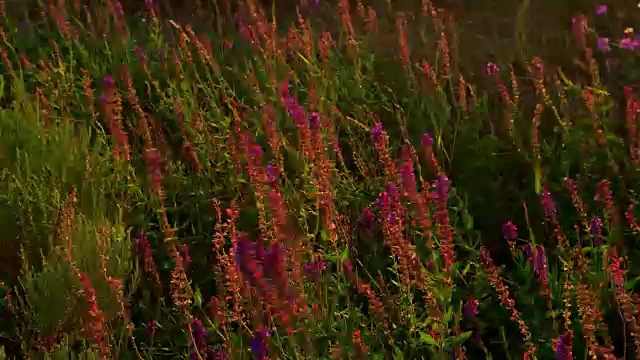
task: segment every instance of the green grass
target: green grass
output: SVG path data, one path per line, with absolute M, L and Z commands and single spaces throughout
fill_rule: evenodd
M 315 10 L 302 7 L 299 19 L 287 8 L 252 12 L 240 4 L 241 23 L 222 12 L 202 12 L 191 26 L 168 17 L 159 9 L 121 16 L 117 4 L 107 1 L 86 9 L 49 3 L 27 20 L 19 15 L 3 16 L 0 44 L 0 276 L 0 344 L 8 358 L 87 358 L 316 359 L 337 358 L 398 359 L 507 359 L 590 358 L 588 354 L 640 358 L 638 323 L 638 227 L 631 207 L 638 202 L 639 154 L 635 90 L 623 90 L 635 83 L 636 51 L 617 46 L 628 23 L 613 10 L 597 17 L 589 4 L 556 2 L 545 7 L 536 2 L 490 6 L 449 7 L 437 17 L 402 2 L 350 9 L 323 3 Z M 584 11 L 591 26 L 585 36 L 594 58 L 580 48 L 571 29 L 571 17 Z M 609 53 L 595 49 L 598 35 L 612 38 Z M 496 74 L 487 73 L 488 63 L 496 63 Z

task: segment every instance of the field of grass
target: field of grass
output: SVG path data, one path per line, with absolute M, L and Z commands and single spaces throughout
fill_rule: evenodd
M 8 15 L 0 2 L 0 340 L 1 358 L 48 359 L 640 359 L 640 265 L 640 228 L 634 207 L 640 200 L 640 93 L 637 68 L 640 43 L 632 28 L 639 11 L 588 1 L 514 2 L 507 6 L 421 2 L 305 1 L 268 6 L 252 1 L 217 1 L 184 18 L 149 0 L 131 7 L 109 0 L 85 6 L 80 1 L 47 1 Z

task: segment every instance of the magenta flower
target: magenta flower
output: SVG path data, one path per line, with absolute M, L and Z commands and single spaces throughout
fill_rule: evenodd
M 416 185 L 414 164 L 413 159 L 410 154 L 408 146 L 403 149 L 403 154 L 404 160 L 401 167 L 402 181 L 403 186 L 406 190 L 411 189 L 415 189 Z
M 390 205 L 397 202 L 399 199 L 400 194 L 396 185 L 392 183 L 388 183 L 385 187 L 384 191 L 381 193 L 379 195 L 374 202 L 374 208 L 381 210 Z
M 554 340 L 554 348 L 555 356 L 556 360 L 568 360 L 572 358 L 571 353 L 571 340 L 569 334 L 565 333 L 565 334 Z
M 388 183 L 385 187 L 385 192 L 387 195 L 390 201 L 393 202 L 398 201 L 399 199 L 400 194 L 396 185 L 392 183 Z
M 478 313 L 479 301 L 472 296 L 470 296 L 466 302 L 464 306 L 464 312 L 466 317 L 468 318 L 472 318 L 478 315 Z
M 136 55 L 139 59 L 142 64 L 146 64 L 146 56 L 142 47 L 143 46 L 137 45 L 135 49 L 135 53 Z
M 514 242 L 517 238 L 517 229 L 516 225 L 511 222 L 513 221 L 509 221 L 504 224 L 502 229 L 505 240 L 510 243 Z
M 258 145 L 253 145 L 249 147 L 248 152 L 251 159 L 258 163 L 262 160 L 263 152 L 262 148 Z
M 145 331 L 148 336 L 154 336 L 158 328 L 158 325 L 156 321 L 154 320 L 149 320 L 145 325 Z
M 637 46 L 637 42 L 634 39 L 630 38 L 624 38 L 619 41 L 619 47 L 625 49 L 632 50 Z
M 253 285 L 256 281 L 254 272 L 257 266 L 256 258 L 257 256 L 257 247 L 255 242 L 250 241 L 248 236 L 245 233 L 239 236 L 235 245 L 235 259 L 238 271 L 244 275 L 249 283 Z
M 263 271 L 265 276 L 271 280 L 275 280 L 281 278 L 285 275 L 285 271 L 284 267 L 285 263 L 285 251 L 282 245 L 274 243 L 270 245 L 268 249 L 264 253 L 263 260 L 262 258 L 263 266 Z
M 319 132 L 320 124 L 320 116 L 317 112 L 313 112 L 309 114 L 309 122 L 311 130 L 315 133 Z
M 114 10 L 119 19 L 120 18 L 124 17 L 125 14 L 124 11 L 122 4 L 118 1 L 117 1 L 114 6 Z
M 605 37 L 599 37 L 597 40 L 597 47 L 600 51 L 605 52 L 609 51 L 610 49 L 609 38 Z
M 371 131 L 371 137 L 374 143 L 378 143 L 382 142 L 386 133 L 381 123 L 377 123 Z
M 551 219 L 555 218 L 556 214 L 556 208 L 555 203 L 551 194 L 547 189 L 544 189 L 541 201 L 545 216 L 550 219 Z
M 432 147 L 434 143 L 434 139 L 433 138 L 429 133 L 425 132 L 422 137 L 421 144 L 424 148 L 428 148 Z
M 195 319 L 192 323 L 191 330 L 192 339 L 189 341 L 192 343 L 192 347 L 191 358 L 196 359 L 206 357 L 208 351 L 207 342 L 208 333 L 202 323 L 199 319 Z
M 538 245 L 535 259 L 532 260 L 533 264 L 534 270 L 540 279 L 546 282 L 548 274 L 547 273 L 547 261 L 545 249 L 542 245 Z
M 488 62 L 485 69 L 486 73 L 490 76 L 494 76 L 497 75 L 500 70 L 497 64 L 496 64 L 492 62 Z
M 309 280 L 314 281 L 318 281 L 322 272 L 326 269 L 326 262 L 320 258 L 319 260 L 315 260 L 308 263 L 304 266 L 305 277 Z
M 279 168 L 275 165 L 271 164 L 269 164 L 268 163 L 266 172 L 267 174 L 267 181 L 272 184 L 274 184 L 278 182 L 280 176 L 280 172 Z
M 293 118 L 297 128 L 304 129 L 310 122 L 307 121 L 307 115 L 305 109 L 297 103 L 297 99 L 296 101 L 293 97 L 286 101 L 286 105 L 288 109 L 289 115 Z
M 523 248 L 532 267 L 534 272 L 537 276 L 541 283 L 548 284 L 548 277 L 546 252 L 543 245 L 539 245 L 535 247 L 529 244 Z
M 227 360 L 229 359 L 229 355 L 227 351 L 223 348 L 222 347 L 218 347 L 218 349 L 214 350 L 212 354 L 212 356 L 213 360 Z
M 266 358 L 268 350 L 267 344 L 267 340 L 269 335 L 268 329 L 263 328 L 262 329 L 255 331 L 253 337 L 251 341 L 251 349 L 255 360 L 262 360 Z
M 607 5 L 601 5 L 596 9 L 595 14 L 598 15 L 602 15 L 606 13 L 608 8 L 607 9 Z
M 139 254 L 145 254 L 148 249 L 150 253 L 150 244 L 146 236 L 146 233 L 142 230 L 141 230 L 134 236 L 134 241 L 136 245 L 136 249 Z
M 436 195 L 441 199 L 445 199 L 447 196 L 449 192 L 450 185 L 450 181 L 446 175 L 441 175 L 435 180 L 433 185 L 435 189 Z
M 360 220 L 360 224 L 363 230 L 369 234 L 370 234 L 374 225 L 374 215 L 370 208 L 365 208 L 362 212 Z
M 106 88 L 111 88 L 115 85 L 115 81 L 113 77 L 109 75 L 108 75 L 103 78 L 103 82 Z
M 590 224 L 590 232 L 593 238 L 593 243 L 594 247 L 598 247 L 602 242 L 602 228 L 603 224 L 601 219 L 597 217 L 595 217 L 591 219 Z
M 246 28 L 244 18 L 241 14 L 237 13 L 234 16 L 234 22 L 237 27 L 239 31 L 239 32 L 243 33 Z
M 188 244 L 182 244 L 180 247 L 179 252 L 182 258 L 186 265 L 189 265 L 192 261 L 192 259 L 189 254 L 189 249 Z

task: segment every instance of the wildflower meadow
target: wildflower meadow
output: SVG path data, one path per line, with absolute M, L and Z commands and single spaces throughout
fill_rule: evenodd
M 465 17 L 464 5 L 438 1 L 241 1 L 179 2 L 98 0 L 0 1 L 0 358 L 25 359 L 640 359 L 640 222 L 640 135 L 639 40 L 634 29 L 640 10 L 633 4 L 598 1 L 516 2 L 510 7 L 474 2 L 489 15 Z

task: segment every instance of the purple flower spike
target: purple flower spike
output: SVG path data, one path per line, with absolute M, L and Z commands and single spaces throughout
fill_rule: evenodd
M 312 261 L 308 263 L 304 266 L 305 277 L 312 281 L 316 281 L 320 279 L 321 274 L 326 268 L 326 262 L 320 258 L 319 260 Z
M 572 358 L 570 346 L 570 339 L 569 334 L 565 334 L 554 340 L 555 350 L 555 356 L 556 360 L 569 360 Z
M 249 155 L 256 159 L 261 159 L 263 154 L 262 148 L 258 145 L 252 145 L 249 149 Z
M 124 10 L 122 4 L 118 1 L 117 1 L 114 6 L 116 14 L 119 18 L 125 17 L 123 16 L 125 15 Z
M 472 296 L 470 296 L 468 300 L 466 302 L 464 306 L 464 312 L 466 317 L 471 318 L 472 318 L 478 315 L 478 313 L 479 301 Z
M 546 283 L 548 280 L 547 265 L 546 252 L 543 246 L 539 245 L 535 247 L 529 244 L 524 247 L 524 251 L 528 258 L 529 263 L 530 262 L 534 272 L 538 277 L 542 281 Z
M 392 183 L 388 183 L 385 187 L 385 192 L 387 195 L 390 202 L 393 202 L 398 200 L 400 194 L 396 185 Z
M 264 253 L 263 260 L 264 273 L 265 277 L 272 279 L 276 279 L 280 277 L 284 274 L 285 255 L 285 251 L 282 245 L 277 244 L 273 243 Z
M 370 208 L 365 208 L 362 212 L 360 222 L 361 226 L 364 231 L 369 232 L 371 231 L 374 225 L 374 215 Z
M 629 38 L 624 38 L 619 41 L 619 47 L 625 49 L 632 50 L 636 47 L 636 43 L 633 39 Z
M 602 242 L 602 228 L 603 224 L 601 219 L 597 217 L 594 217 L 590 222 L 590 232 L 593 238 L 593 243 L 594 247 L 598 247 Z
M 541 202 L 542 204 L 545 216 L 549 218 L 553 218 L 556 214 L 556 208 L 555 203 L 551 194 L 547 189 L 544 189 L 542 196 Z
M 115 81 L 113 77 L 109 75 L 108 75 L 103 78 L 103 82 L 106 87 L 110 88 L 114 86 L 115 86 Z
M 179 252 L 182 258 L 186 265 L 189 265 L 192 261 L 192 259 L 189 254 L 189 249 L 188 244 L 182 244 L 180 247 Z
M 244 18 L 241 14 L 237 13 L 234 16 L 234 22 L 237 28 L 240 32 L 243 32 L 245 28 L 245 23 Z
M 193 320 L 191 328 L 192 334 L 193 349 L 191 355 L 191 359 L 198 359 L 206 356 L 207 350 L 207 340 L 208 334 L 205 328 L 202 323 L 199 319 Z
M 509 242 L 515 241 L 517 238 L 517 228 L 515 224 L 513 224 L 510 220 L 503 225 L 503 229 L 502 229 L 505 240 Z
M 241 273 L 251 279 L 253 275 L 249 269 L 250 265 L 249 263 L 255 258 L 257 252 L 255 243 L 249 240 L 248 236 L 242 234 L 238 239 L 235 245 L 235 258 L 238 269 Z
M 256 331 L 251 341 L 251 350 L 255 360 L 262 360 L 266 358 L 268 350 L 267 347 L 267 339 L 269 335 L 267 329 L 263 328 Z
M 317 112 L 313 112 L 309 114 L 309 122 L 311 130 L 315 133 L 319 132 L 320 124 L 320 117 L 318 113 Z
M 536 252 L 537 258 L 534 262 L 534 268 L 539 277 L 546 281 L 547 275 L 548 277 L 547 270 L 547 262 L 546 253 L 544 248 L 542 245 L 538 245 L 537 254 Z
M 386 134 L 382 124 L 381 123 L 377 123 L 371 131 L 371 137 L 374 143 L 379 143 L 383 141 L 384 137 Z
M 606 5 L 601 5 L 595 10 L 596 15 L 602 15 L 606 13 L 608 8 L 607 7 Z
M 381 209 L 383 205 L 382 193 L 374 202 L 374 207 L 377 209 Z
M 597 48 L 602 52 L 606 52 L 610 50 L 609 38 L 605 37 L 599 37 L 597 40 Z
M 223 348 L 222 347 L 218 347 L 215 351 L 214 349 L 212 356 L 213 360 L 227 360 L 229 359 L 229 355 L 227 351 Z
M 150 320 L 146 322 L 145 327 L 145 331 L 148 336 L 154 336 L 157 330 L 158 326 L 157 322 L 154 320 Z
M 436 191 L 436 195 L 441 199 L 442 199 L 446 198 L 449 192 L 450 185 L 450 181 L 446 175 L 441 175 L 441 176 L 437 178 L 434 182 L 434 187 Z
M 280 171 L 278 167 L 272 164 L 268 164 L 267 167 L 267 179 L 269 183 L 273 184 L 277 182 L 280 176 Z

